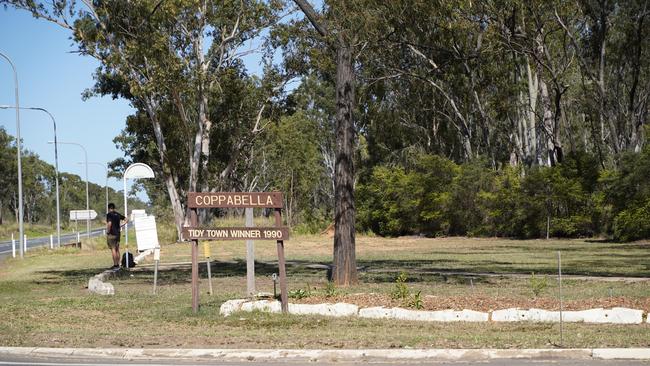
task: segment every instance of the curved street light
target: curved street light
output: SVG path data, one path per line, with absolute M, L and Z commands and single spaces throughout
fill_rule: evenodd
M 17 73 L 15 66 L 9 57 L 0 51 L 0 56 L 8 61 L 12 68 L 14 76 L 15 89 L 16 131 L 17 154 L 18 172 L 18 183 L 19 217 L 19 237 L 20 257 L 24 258 L 24 247 L 26 244 L 24 241 L 24 226 L 23 222 L 24 218 L 23 203 L 22 175 L 21 152 L 20 122 L 19 109 L 19 87 Z
M 124 207 L 125 211 L 124 215 L 128 218 L 127 195 L 127 179 L 152 178 L 156 177 L 151 167 L 146 164 L 142 163 L 134 163 L 127 167 L 123 175 L 124 201 Z M 128 219 L 125 225 L 125 251 L 128 252 Z M 126 262 L 128 267 L 128 259 Z
M 0 105 L 0 109 L 7 109 L 14 108 L 24 110 L 33 110 L 45 112 L 51 119 L 53 123 L 54 133 L 54 142 L 55 164 L 55 171 L 56 193 L 56 201 L 57 235 L 57 246 L 60 247 L 61 243 L 60 238 L 61 234 L 60 215 L 60 201 L 58 160 L 57 133 L 56 120 L 50 112 L 44 108 L 36 107 L 18 107 L 7 105 Z
M 72 142 L 68 142 L 60 141 L 57 143 L 62 144 L 75 145 L 80 147 L 84 151 L 85 163 L 86 190 L 86 210 L 89 216 L 87 218 L 87 237 L 90 238 L 90 216 L 89 201 L 88 178 L 88 160 L 87 151 L 84 146 L 78 143 Z M 47 143 L 54 143 L 52 140 Z

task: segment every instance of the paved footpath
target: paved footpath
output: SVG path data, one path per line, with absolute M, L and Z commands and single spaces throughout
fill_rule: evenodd
M 42 348 L 31 347 L 0 347 L 0 366 L 5 365 L 104 365 L 125 363 L 143 365 L 170 365 L 211 364 L 234 365 L 255 364 L 274 365 L 289 364 L 344 365 L 348 364 L 397 365 L 484 365 L 490 366 L 539 365 L 559 365 L 563 366 L 602 365 L 627 366 L 650 365 L 650 348 L 638 349 L 467 349 L 381 349 L 359 350 L 300 350 L 278 349 L 159 349 Z

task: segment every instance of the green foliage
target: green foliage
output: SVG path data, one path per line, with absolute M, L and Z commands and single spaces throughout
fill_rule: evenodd
M 27 224 L 56 225 L 56 181 L 55 168 L 30 151 L 22 150 L 24 219 Z M 18 220 L 16 147 L 13 137 L 7 134 L 4 129 L 0 127 L 0 183 L 0 224 L 7 224 L 6 220 L 15 224 Z M 74 224 L 67 219 L 69 210 L 81 209 L 86 207 L 86 182 L 77 175 L 59 172 L 61 226 L 65 229 Z M 106 192 L 110 201 L 114 202 L 119 206 L 123 199 L 122 194 L 109 187 L 107 193 L 105 187 L 90 182 L 88 186 L 89 207 L 98 213 L 97 222 L 101 223 L 103 215 L 106 211 Z M 129 207 L 136 209 L 145 207 L 144 203 L 137 199 L 129 199 Z
M 529 280 L 529 286 L 531 290 L 533 293 L 534 297 L 538 297 L 545 291 L 548 286 L 548 279 L 546 275 L 542 277 L 537 277 L 533 271 Z
M 410 295 L 410 291 L 406 283 L 407 279 L 407 275 L 405 272 L 401 272 L 396 278 L 394 287 L 391 293 L 391 299 L 397 300 L 406 301 Z
M 394 300 L 400 300 L 403 306 L 411 307 L 417 309 L 421 309 L 424 307 L 421 292 L 421 290 L 414 294 L 411 294 L 411 290 L 409 288 L 406 284 L 407 280 L 408 280 L 406 272 L 400 272 L 398 276 L 396 277 L 395 282 L 393 289 L 390 294 L 391 298 Z
M 409 303 L 409 307 L 412 307 L 419 310 L 424 308 L 423 300 L 422 299 L 421 295 L 421 291 L 417 291 L 419 292 L 415 293 Z
M 70 29 L 79 53 L 99 59 L 95 87 L 87 93 L 126 98 L 137 110 L 115 142 L 126 154 L 112 164 L 116 171 L 132 161 L 147 162 L 169 185 L 158 179 L 142 182 L 160 218 L 182 217 L 187 188 L 213 190 L 281 190 L 285 195 L 286 217 L 297 233 L 317 233 L 333 221 L 335 164 L 350 157 L 335 155 L 335 146 L 345 139 L 334 134 L 337 117 L 336 92 L 336 44 L 350 44 L 354 55 L 354 108 L 343 115 L 352 117 L 358 144 L 354 161 L 359 171 L 355 179 L 358 230 L 383 235 L 476 235 L 536 238 L 547 236 L 576 237 L 606 235 L 621 241 L 647 237 L 647 207 L 650 196 L 650 159 L 646 102 L 650 94 L 650 49 L 647 45 L 646 1 L 571 2 L 390 0 L 325 1 L 316 17 L 329 29 L 323 37 L 301 16 L 281 17 L 294 2 L 251 0 L 198 3 L 194 1 L 114 0 L 95 2 L 0 0 L 1 4 L 21 9 Z M 45 220 L 52 177 L 51 169 L 27 158 L 26 201 L 30 221 Z M 264 38 L 264 76 L 253 76 L 240 57 L 247 44 Z M 16 205 L 11 183 L 16 177 L 10 173 L 0 177 L 0 207 L 10 213 Z M 75 205 L 82 199 L 77 178 L 63 177 L 66 202 Z M 9 148 L 0 155 L 0 171 L 15 172 Z M 301 84 L 285 94 L 284 83 L 297 78 Z M 174 213 L 169 208 L 169 198 L 174 197 Z M 273 55 L 283 55 L 279 65 Z M 0 145 L 12 145 L 0 137 Z
M 361 184 L 358 189 L 359 205 L 359 221 L 362 228 L 367 228 L 380 235 L 395 236 L 416 232 L 431 235 L 445 234 L 449 232 L 450 223 L 446 213 L 451 201 L 451 195 L 446 189 L 457 173 L 458 167 L 453 162 L 437 156 L 425 155 L 417 155 L 409 164 L 409 168 L 382 166 L 374 168 L 371 175 L 365 184 Z
M 334 282 L 332 281 L 328 281 L 325 286 L 324 292 L 326 297 L 328 298 L 336 296 L 337 292 L 337 290 Z
M 291 298 L 300 299 L 304 298 L 309 297 L 309 295 L 307 291 L 303 289 L 298 289 L 294 290 L 290 290 L 288 296 Z
M 633 207 L 623 210 L 615 217 L 613 227 L 613 236 L 615 240 L 624 242 L 642 239 L 646 238 L 650 238 L 650 198 L 642 207 Z
M 420 154 L 398 165 L 383 165 L 373 168 L 368 176 L 358 185 L 357 194 L 359 201 L 358 221 L 361 230 L 370 230 L 380 235 L 391 236 L 415 234 L 431 236 L 440 235 L 476 235 L 533 238 L 546 237 L 547 223 L 550 223 L 549 235 L 556 237 L 587 237 L 610 234 L 609 228 L 614 226 L 614 219 L 620 212 L 612 200 L 627 200 L 627 204 L 619 207 L 637 209 L 621 215 L 618 221 L 616 239 L 621 240 L 644 237 L 646 225 L 643 213 L 644 201 L 637 202 L 647 196 L 645 176 L 638 173 L 642 168 L 631 170 L 627 174 L 602 171 L 593 166 L 594 157 L 585 153 L 567 154 L 563 162 L 553 167 L 535 167 L 526 172 L 521 168 L 506 167 L 496 171 L 481 159 L 458 165 L 441 157 Z M 635 234 L 625 235 L 624 223 L 630 221 L 630 227 L 640 231 Z M 628 163 L 636 167 L 640 164 L 634 157 L 628 157 Z M 635 156 L 643 162 L 646 157 L 642 154 Z M 627 199 L 620 191 L 627 191 Z
M 269 183 L 269 190 L 278 190 L 284 193 L 287 221 L 291 224 L 304 223 L 309 227 L 304 231 L 315 232 L 325 223 L 322 217 L 323 212 L 320 208 L 321 204 L 326 198 L 323 192 L 323 185 L 328 186 L 325 168 L 321 163 L 318 147 L 319 142 L 317 121 L 300 112 L 282 118 L 276 123 L 270 122 L 266 129 L 265 140 L 258 146 L 264 153 L 259 162 L 263 180 Z
M 312 296 L 311 288 L 307 282 L 305 288 L 301 288 L 294 290 L 289 291 L 288 296 L 291 298 L 300 299 L 310 297 Z

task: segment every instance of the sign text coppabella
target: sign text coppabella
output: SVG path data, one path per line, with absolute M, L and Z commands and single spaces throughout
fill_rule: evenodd
M 200 192 L 188 192 L 188 207 L 191 208 L 278 208 L 283 208 L 283 196 L 281 192 L 216 192 L 212 193 Z

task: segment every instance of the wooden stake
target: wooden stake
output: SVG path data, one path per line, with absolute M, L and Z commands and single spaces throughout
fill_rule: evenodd
M 213 295 L 213 291 L 211 273 L 211 262 L 210 257 L 206 257 L 206 262 L 208 277 L 209 290 L 208 291 L 209 295 Z
M 558 260 L 558 273 L 559 289 L 560 311 L 559 313 L 560 317 L 560 346 L 563 347 L 563 310 L 562 287 L 562 282 L 561 259 L 561 255 L 560 251 L 557 252 Z
M 198 263 L 198 240 L 193 240 L 191 245 L 192 245 L 191 251 L 192 261 L 192 309 L 194 313 L 197 313 L 199 309 L 199 286 Z M 197 209 L 191 209 L 190 214 L 190 221 L 192 227 L 198 227 Z
M 287 288 L 286 271 L 285 264 L 284 245 L 282 240 L 278 240 L 277 243 L 279 271 L 280 280 L 281 302 L 282 313 L 288 313 L 288 295 Z M 276 226 L 278 227 L 282 226 L 281 209 L 275 209 L 274 213 Z
M 256 292 L 255 279 L 254 254 L 254 244 L 253 240 L 246 240 L 246 246 L 247 250 L 246 254 L 247 268 L 247 297 L 254 297 Z M 253 208 L 245 208 L 245 223 L 246 227 L 253 227 Z

